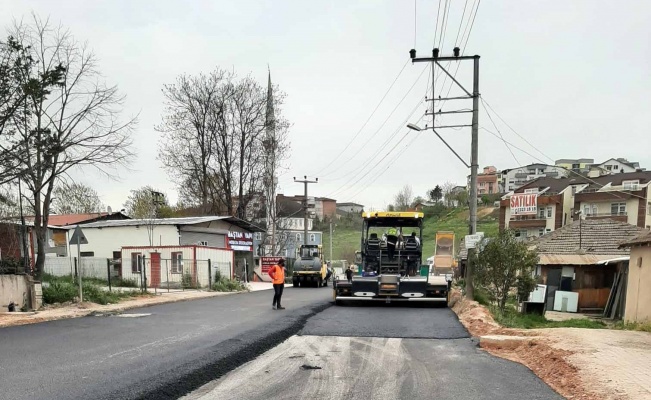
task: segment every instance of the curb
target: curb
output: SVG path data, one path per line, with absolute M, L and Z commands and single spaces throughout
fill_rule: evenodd
M 11 314 L 26 316 L 29 315 L 34 315 L 41 319 L 35 320 L 26 320 L 14 325 L 0 326 L 0 329 L 16 326 L 28 325 L 65 319 L 71 319 L 84 317 L 99 313 L 118 313 L 129 310 L 139 308 L 143 308 L 165 304 L 187 301 L 199 300 L 236 294 L 249 293 L 248 291 L 241 291 L 237 292 L 205 292 L 212 294 L 204 296 L 191 298 L 168 298 L 160 297 L 161 299 L 165 299 L 165 301 L 143 304 L 132 304 L 105 310 L 86 310 L 80 311 L 74 314 L 54 316 L 48 317 L 49 316 L 38 317 L 39 311 L 23 313 L 22 312 L 4 313 L 0 313 L 0 315 Z

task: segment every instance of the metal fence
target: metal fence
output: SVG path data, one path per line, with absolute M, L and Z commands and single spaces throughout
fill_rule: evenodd
M 232 267 L 230 262 L 213 262 L 209 260 L 182 260 L 151 258 L 145 256 L 132 260 L 115 260 L 95 257 L 67 258 L 47 257 L 45 264 L 44 273 L 56 276 L 71 276 L 78 277 L 79 272 L 85 278 L 93 278 L 105 281 L 109 288 L 120 286 L 139 288 L 143 290 L 151 289 L 160 290 L 181 290 L 210 288 L 218 276 L 225 278 L 231 278 Z

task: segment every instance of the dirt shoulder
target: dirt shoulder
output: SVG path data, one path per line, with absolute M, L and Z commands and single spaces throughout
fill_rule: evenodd
M 497 323 L 487 309 L 476 302 L 462 298 L 458 291 L 452 295 L 451 307 L 470 334 L 480 338 L 480 347 L 492 354 L 525 365 L 561 395 L 569 399 L 651 399 L 651 333 L 600 329 L 558 328 L 528 330 L 504 328 Z
M 215 292 L 201 291 L 185 291 L 181 292 L 175 292 L 152 295 L 138 296 L 115 304 L 101 305 L 93 303 L 67 304 L 50 306 L 46 306 L 40 310 L 33 313 L 8 313 L 0 314 L 0 328 L 5 327 L 37 323 L 61 319 L 83 317 L 93 313 L 119 312 L 135 308 L 144 307 L 160 304 L 222 296 L 236 293 Z

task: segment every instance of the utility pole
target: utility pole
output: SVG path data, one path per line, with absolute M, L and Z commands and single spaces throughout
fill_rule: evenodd
M 331 220 L 329 224 L 330 232 L 329 238 L 330 244 L 330 259 L 329 257 L 330 262 L 332 262 L 333 256 L 333 224 Z
M 306 175 L 303 180 L 297 180 L 296 177 L 293 178 L 295 182 L 304 184 L 304 199 L 303 203 L 304 217 L 304 245 L 308 245 L 308 187 L 309 183 L 318 183 L 318 178 L 315 178 L 315 180 L 308 180 Z
M 439 56 L 439 48 L 433 48 L 432 57 L 417 58 L 415 49 L 410 50 L 410 57 L 413 63 L 418 62 L 432 62 L 432 110 L 431 114 L 433 119 L 432 130 L 447 147 L 467 166 L 469 166 L 438 133 L 435 129 L 467 127 L 471 127 L 471 162 L 469 167 L 471 171 L 469 209 L 469 235 L 475 235 L 477 228 L 477 185 L 478 163 L 478 129 L 479 97 L 479 55 L 467 56 L 461 56 L 459 47 L 454 47 L 452 56 Z M 435 101 L 462 100 L 465 99 L 473 99 L 472 125 L 458 125 L 436 126 L 435 121 L 436 115 L 465 113 L 470 111 L 465 110 L 447 111 L 440 110 L 436 111 Z M 473 73 L 473 89 L 472 93 L 465 89 L 439 62 L 446 61 L 463 61 L 472 59 L 474 64 Z M 463 96 L 444 98 L 436 98 L 434 90 L 434 72 L 437 65 L 468 96 Z M 474 300 L 474 293 L 472 260 L 474 256 L 475 249 L 468 249 L 468 264 L 466 268 L 466 295 L 470 300 Z

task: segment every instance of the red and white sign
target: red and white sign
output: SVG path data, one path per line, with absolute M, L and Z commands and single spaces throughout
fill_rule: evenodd
M 272 266 L 276 265 L 282 258 L 283 257 L 261 257 L 261 273 L 267 275 Z
M 511 215 L 533 215 L 537 214 L 537 199 L 538 195 L 535 193 L 521 193 L 517 194 L 513 194 L 510 198 L 510 211 Z
M 247 232 L 235 232 L 229 231 L 228 234 L 227 246 L 231 249 L 237 251 L 244 251 L 249 252 L 253 250 L 253 233 Z

